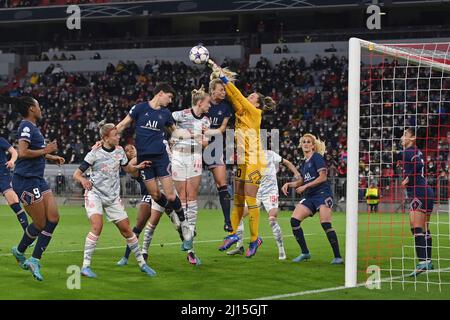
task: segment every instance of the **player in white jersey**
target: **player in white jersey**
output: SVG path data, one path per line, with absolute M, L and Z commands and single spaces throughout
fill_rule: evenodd
M 300 176 L 300 173 L 290 161 L 282 158 L 279 154 L 271 150 L 265 150 L 265 153 L 267 161 L 267 167 L 263 175 L 257 195 L 258 207 L 262 204 L 269 215 L 269 223 L 279 251 L 279 260 L 285 260 L 286 256 L 281 229 L 277 221 L 278 211 L 278 205 L 279 191 L 277 181 L 277 174 L 280 162 L 287 167 L 294 175 L 297 180 Z M 236 234 L 238 235 L 239 239 L 236 248 L 227 252 L 228 255 L 243 254 L 244 252 L 243 242 L 244 226 L 243 220 L 242 218 Z M 247 207 L 245 207 L 244 217 L 248 214 Z
M 173 133 L 172 138 L 172 177 L 184 208 L 187 221 L 191 230 L 195 235 L 195 229 L 198 211 L 197 198 L 202 172 L 202 153 L 203 147 L 207 145 L 208 141 L 204 138 L 204 134 L 210 127 L 210 121 L 206 114 L 210 107 L 210 95 L 202 89 L 192 91 L 192 108 L 171 113 L 177 128 Z M 187 260 L 194 265 L 200 265 L 201 261 L 196 255 L 193 249 L 188 250 Z
M 121 234 L 126 238 L 127 244 L 130 249 L 134 254 L 141 270 L 149 276 L 153 276 L 157 273 L 147 265 L 140 250 L 137 237 L 131 230 L 127 214 L 122 203 L 120 196 L 120 167 L 130 173 L 144 168 L 149 165 L 149 161 L 144 161 L 137 166 L 130 165 L 123 148 L 119 146 L 120 136 L 114 124 L 105 124 L 103 120 L 99 125 L 102 142 L 101 148 L 96 148 L 90 151 L 86 156 L 83 162 L 73 175 L 74 179 L 80 183 L 86 191 L 85 194 L 85 206 L 88 217 L 90 221 L 91 228 L 86 238 L 83 263 L 81 274 L 87 277 L 95 278 L 96 274 L 91 270 L 91 259 L 103 227 L 103 212 L 105 212 L 108 220 L 115 223 Z M 91 170 L 91 175 L 89 180 L 83 177 L 83 173 L 90 168 Z

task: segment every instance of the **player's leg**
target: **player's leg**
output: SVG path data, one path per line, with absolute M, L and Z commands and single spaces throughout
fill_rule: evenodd
M 430 229 L 430 227 L 431 213 L 427 213 L 427 217 L 425 226 L 424 230 L 426 230 L 426 235 L 425 233 L 426 241 L 426 255 L 427 261 L 432 261 L 432 235 Z
M 248 206 L 249 216 L 250 244 L 245 257 L 250 258 L 256 254 L 258 247 L 262 245 L 262 240 L 259 236 L 259 225 L 260 213 L 259 204 L 257 199 L 257 195 L 260 183 L 262 177 L 259 166 L 251 166 L 249 165 L 246 172 L 245 179 L 246 180 L 244 189 L 245 197 L 245 202 Z
M 152 198 L 153 200 L 158 199 L 158 202 L 161 197 L 161 195 L 157 182 L 156 178 L 152 177 L 154 178 L 148 179 L 147 178 L 144 182 L 145 185 L 148 193 Z
M 25 209 L 32 220 L 25 230 L 20 242 L 17 246 L 12 248 L 12 255 L 16 258 L 17 262 L 21 268 L 28 270 L 28 266 L 24 263 L 26 262 L 25 252 L 30 245 L 37 239 L 40 233 L 44 228 L 46 224 L 45 208 L 43 200 L 35 202 L 28 204 L 24 203 Z
M 156 168 L 158 177 L 164 192 L 161 196 L 160 202 L 155 200 L 160 206 L 165 208 L 169 208 L 174 210 L 179 219 L 183 236 L 184 242 L 183 240 L 182 250 L 184 251 L 188 250 L 192 248 L 193 235 L 190 231 L 190 229 L 186 220 L 183 206 L 179 196 L 177 194 L 174 187 L 174 182 L 172 178 L 171 165 L 167 155 L 165 159 Z M 186 177 L 186 167 L 185 169 L 181 163 L 179 165 L 181 172 L 185 173 L 180 177 L 180 181 L 184 181 Z M 177 192 L 180 196 L 185 193 Z M 176 158 L 174 155 L 173 161 L 176 162 Z
M 319 207 L 319 211 L 320 221 L 322 227 L 325 232 L 331 246 L 334 255 L 334 259 L 332 260 L 331 264 L 343 264 L 343 260 L 340 253 L 338 240 L 337 235 L 332 225 L 332 200 L 325 200 L 325 203 L 329 204 L 323 204 Z
M 234 255 L 238 254 L 242 255 L 244 252 L 244 220 L 247 215 L 248 217 L 248 209 L 246 205 L 244 208 L 244 213 L 236 232 L 237 237 L 238 235 L 239 240 L 236 244 L 236 248 L 235 248 L 231 250 L 227 251 L 227 255 Z
M 22 238 L 18 245 L 12 248 L 12 253 L 21 268 L 28 269 L 28 268 L 25 264 L 25 252 L 30 245 L 36 240 L 39 234 L 44 228 L 46 223 L 45 208 L 42 195 L 39 189 L 39 183 L 37 183 L 37 179 L 29 178 L 24 178 L 17 175 L 13 175 L 12 182 L 13 189 L 16 194 L 20 195 L 20 199 L 23 204 L 25 209 L 33 221 L 25 228 Z
M 23 230 L 25 230 L 26 229 L 28 225 L 28 221 L 27 216 L 25 211 L 21 206 L 17 195 L 13 190 L 11 187 L 3 192 L 3 194 L 5 198 L 7 203 L 14 212 Z
M 231 233 L 232 229 L 230 215 L 230 203 L 231 197 L 228 190 L 227 178 L 226 165 L 216 165 L 210 169 L 214 178 L 218 192 L 219 196 L 220 203 L 224 218 L 224 230 Z
M 272 179 L 268 177 L 263 178 L 260 186 L 258 192 L 257 196 L 258 204 L 262 204 L 268 213 L 269 224 L 271 228 L 274 238 L 276 242 L 279 253 L 279 260 L 285 260 L 286 258 L 282 232 L 281 228 L 277 221 L 278 211 L 278 200 L 279 196 L 278 191 L 278 187 L 276 179 Z
M 148 256 L 149 248 L 151 244 L 156 228 L 159 223 L 161 216 L 164 211 L 164 208 L 160 207 L 155 203 L 150 209 L 151 209 L 151 215 L 147 225 L 145 228 L 144 233 L 144 238 L 142 246 L 142 250 L 143 256 L 146 261 L 148 260 Z
M 244 213 L 245 203 L 245 194 L 244 190 L 245 184 L 243 177 L 243 174 L 245 174 L 245 166 L 239 165 L 235 175 L 234 184 L 234 201 L 233 210 L 230 217 L 233 230 L 224 240 L 223 244 L 219 248 L 220 252 L 226 250 L 232 246 L 235 243 L 239 241 L 239 237 L 236 234 L 239 225 L 242 219 Z
M 309 260 L 311 256 L 305 239 L 303 230 L 301 226 L 301 222 L 314 214 L 312 213 L 316 211 L 312 204 L 306 199 L 302 199 L 295 209 L 291 217 L 291 225 L 293 234 L 296 240 L 299 245 L 301 250 L 301 254 L 297 257 L 292 260 L 295 262 L 299 262 Z
M 36 260 L 40 260 L 43 254 L 47 248 L 52 238 L 54 232 L 59 222 L 60 217 L 57 206 L 56 201 L 51 190 L 50 189 L 46 190 L 44 188 L 40 188 L 45 191 L 42 192 L 46 218 L 46 224 L 41 232 L 38 237 L 32 256 Z
M 59 214 L 57 209 L 56 202 L 51 191 L 48 187 L 45 182 L 42 181 L 40 184 L 39 190 L 42 190 L 41 194 L 43 206 L 45 217 L 45 224 L 38 236 L 33 252 L 31 257 L 24 262 L 24 263 L 31 272 L 34 278 L 39 281 L 44 280 L 40 272 L 40 260 L 42 257 L 42 255 L 47 248 L 51 240 L 54 231 L 59 221 Z
M 276 207 L 269 209 L 269 223 L 272 230 L 273 235 L 277 245 L 279 253 L 279 260 L 285 260 L 286 258 L 285 247 L 284 248 L 283 236 L 281 228 L 277 220 L 279 210 L 277 205 Z
M 103 206 L 101 198 L 94 193 L 90 191 L 86 191 L 84 196 L 85 198 L 85 205 L 86 213 L 90 223 L 90 229 L 87 235 L 85 240 L 85 244 L 83 256 L 83 263 L 81 271 L 81 275 L 91 278 L 95 278 L 97 275 L 92 271 L 91 266 L 92 257 L 94 253 L 97 243 L 102 231 L 103 225 Z
M 410 211 L 409 215 L 411 231 L 414 237 L 416 255 L 419 261 L 416 267 L 416 270 L 409 275 L 412 276 L 416 276 L 425 271 L 434 269 L 431 260 L 431 251 L 429 251 L 427 244 L 426 233 L 428 230 L 429 215 L 427 211 L 427 203 L 422 199 L 414 198 L 410 205 Z M 431 244 L 431 239 L 427 241 Z M 432 210 L 432 206 L 430 212 L 430 214 Z
M 102 231 L 103 225 L 102 209 L 98 210 L 91 210 L 88 214 L 90 224 L 90 228 L 89 232 L 86 237 L 85 242 L 83 257 L 83 263 L 81 271 L 82 275 L 90 278 L 94 278 L 98 276 L 92 271 L 91 267 L 92 257 L 94 253 L 97 243 Z M 97 211 L 97 213 L 93 212 Z
M 192 234 L 196 235 L 196 225 L 198 214 L 198 205 L 197 200 L 199 187 L 201 180 L 201 171 L 198 170 L 196 174 L 200 173 L 200 175 L 193 176 L 188 178 L 187 183 L 187 198 L 186 217 Z M 187 260 L 188 260 L 190 264 L 196 265 L 200 265 L 201 261 L 195 253 L 193 248 L 188 250 Z
M 154 167 L 155 175 L 158 179 L 163 189 L 164 193 L 160 195 L 159 199 L 155 197 L 155 202 L 159 204 L 161 207 L 173 209 L 179 217 L 180 222 L 184 225 L 185 217 L 183 206 L 179 197 L 175 191 L 174 184 L 172 177 L 172 165 L 170 160 L 167 154 L 164 154 L 161 159 L 158 159 L 158 161 L 151 165 Z M 178 162 L 178 166 L 183 174 L 180 179 L 180 181 L 184 181 L 186 177 L 186 170 L 183 163 L 184 158 L 180 158 L 178 159 L 174 154 L 173 159 L 174 167 Z M 188 242 L 192 236 L 187 235 L 186 233 L 185 237 Z
M 136 235 L 138 239 L 146 224 L 151 214 L 151 197 L 148 195 L 144 195 L 139 205 L 138 210 L 135 228 L 134 226 L 132 230 Z M 117 265 L 122 266 L 127 265 L 129 257 L 131 252 L 128 246 L 126 246 L 125 252 L 123 257 L 117 262 Z
M 141 271 L 145 273 L 149 276 L 155 276 L 156 272 L 148 266 L 143 257 L 142 253 L 140 249 L 138 240 L 136 236 L 132 231 L 129 222 L 129 220 L 125 212 L 121 213 L 119 212 L 121 208 L 117 205 L 113 205 L 106 208 L 105 209 L 110 220 L 110 221 L 114 222 L 116 226 L 122 235 L 126 240 L 128 246 L 133 254 L 134 254 L 138 264 Z
M 181 246 L 182 251 L 192 250 L 194 233 L 189 224 L 189 220 L 187 216 L 188 186 L 188 170 L 187 165 L 189 165 L 189 159 L 178 159 L 174 156 L 173 163 L 173 173 L 174 179 L 168 177 L 160 181 L 164 188 L 164 194 L 166 189 L 171 191 L 167 196 L 174 200 L 171 204 L 175 212 L 176 217 L 171 217 L 172 222 L 179 222 L 183 242 Z M 175 190 L 170 186 L 172 183 L 175 187 Z

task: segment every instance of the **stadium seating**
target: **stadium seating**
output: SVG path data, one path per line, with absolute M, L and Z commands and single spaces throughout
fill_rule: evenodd
M 116 65 L 109 64 L 106 71 L 98 73 L 66 72 L 55 63 L 42 73 L 35 73 L 19 81 L 9 83 L 8 90 L 11 95 L 32 94 L 40 101 L 46 116 L 41 130 L 51 140 L 56 139 L 61 147 L 59 154 L 65 158 L 67 163 L 79 163 L 90 148 L 99 137 L 96 124 L 102 119 L 117 123 L 136 101 L 149 98 L 156 81 L 168 81 L 173 84 L 178 93 L 171 110 L 178 110 L 189 106 L 191 88 L 203 85 L 208 86 L 209 75 L 206 69 L 192 68 L 181 62 L 171 62 L 157 61 L 146 64 L 143 68 L 131 61 L 121 62 Z M 331 177 L 346 177 L 347 65 L 347 58 L 333 55 L 329 57 L 317 57 L 307 64 L 304 59 L 284 58 L 277 64 L 273 65 L 266 59 L 261 57 L 253 67 L 247 68 L 231 65 L 240 75 L 238 84 L 246 94 L 256 90 L 274 98 L 278 104 L 277 110 L 264 116 L 262 128 L 280 130 L 280 154 L 285 158 L 297 164 L 301 161 L 301 153 L 298 147 L 299 138 L 306 132 L 312 132 L 326 142 L 328 152 L 326 158 L 330 167 L 329 172 Z M 9 110 L 0 117 L 0 135 L 8 138 L 13 141 L 19 119 L 16 114 Z M 448 176 L 448 167 L 431 164 L 430 169 L 437 176 Z M 132 142 L 132 131 L 126 130 L 123 137 L 123 142 Z M 449 139 L 442 139 L 439 144 L 440 149 L 449 149 Z M 361 164 L 364 170 L 371 171 L 366 162 Z M 398 168 L 383 168 L 389 177 L 389 172 Z M 341 184 L 339 193 L 344 194 L 345 186 Z M 282 176 L 286 169 L 282 168 Z

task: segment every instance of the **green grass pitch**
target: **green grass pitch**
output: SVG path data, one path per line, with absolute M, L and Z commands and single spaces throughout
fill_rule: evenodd
M 120 267 L 114 265 L 123 254 L 125 242 L 113 225 L 106 222 L 93 259 L 92 268 L 99 275 L 97 279 L 81 278 L 81 289 L 70 290 L 66 287 L 68 266 L 81 264 L 85 237 L 89 227 L 83 207 L 60 207 L 61 220 L 50 245 L 41 262 L 44 279 L 42 283 L 35 281 L 28 271 L 20 270 L 10 252 L 11 247 L 17 244 L 21 236 L 20 227 L 8 206 L 0 206 L 0 231 L 2 238 L 0 245 L 0 299 L 251 299 L 278 296 L 283 299 L 450 299 L 450 285 L 406 284 L 383 282 L 380 290 L 370 290 L 362 286 L 352 289 L 344 289 L 344 266 L 333 266 L 329 264 L 332 258 L 332 252 L 317 216 L 304 222 L 303 226 L 313 259 L 305 263 L 297 264 L 290 261 L 299 253 L 298 245 L 292 236 L 289 220 L 290 212 L 280 212 L 279 219 L 283 231 L 288 260 L 279 262 L 277 248 L 267 221 L 267 214 L 263 211 L 260 222 L 260 232 L 264 241 L 256 256 L 250 259 L 240 256 L 231 257 L 217 250 L 224 235 L 221 211 L 217 210 L 201 210 L 198 217 L 196 251 L 203 264 L 197 267 L 188 264 L 185 253 L 180 251 L 179 239 L 168 218 L 163 216 L 154 237 L 150 253 L 149 264 L 159 273 L 152 279 L 140 272 L 132 256 L 128 266 Z M 403 228 L 404 234 L 403 245 L 413 245 L 407 224 L 403 226 L 389 224 L 395 219 L 405 219 L 402 215 L 379 215 L 379 220 L 371 220 L 369 231 L 366 223 L 369 216 L 360 214 L 360 252 L 363 256 L 367 247 L 367 235 L 378 237 L 378 243 L 373 252 L 373 261 L 380 263 L 383 270 L 389 266 L 389 260 L 377 260 L 375 256 L 401 256 L 401 245 L 392 246 L 391 234 L 400 234 Z M 450 258 L 450 241 L 447 216 L 442 215 L 440 228 L 439 245 L 448 249 L 440 249 L 441 258 Z M 335 212 L 333 225 L 337 231 L 342 252 L 345 244 L 345 215 Z M 450 273 L 441 272 L 429 276 L 423 275 L 418 280 L 450 282 Z M 131 224 L 135 221 L 136 209 L 128 208 Z M 450 265 L 450 261 L 442 260 L 439 267 L 445 271 Z M 374 223 L 385 222 L 382 229 L 376 229 Z M 360 282 L 366 278 L 362 272 L 358 275 Z M 366 262 L 360 259 L 360 267 L 364 268 Z M 388 272 L 382 271 L 382 277 L 390 276 Z M 432 231 L 437 234 L 437 226 L 433 225 Z M 248 237 L 248 226 L 246 222 L 246 236 Z

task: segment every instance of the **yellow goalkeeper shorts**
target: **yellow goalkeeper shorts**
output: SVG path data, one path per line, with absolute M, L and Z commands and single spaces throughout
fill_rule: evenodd
M 265 166 L 261 164 L 239 164 L 235 174 L 235 179 L 238 181 L 242 181 L 248 184 L 251 184 L 259 186 L 260 184 L 263 172 L 263 169 L 265 169 Z

